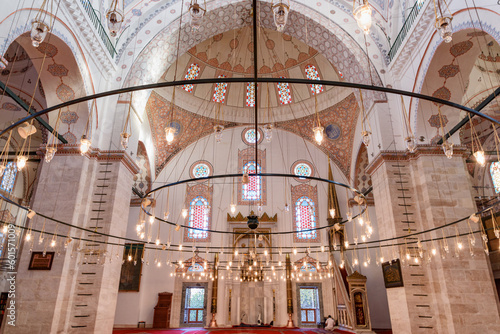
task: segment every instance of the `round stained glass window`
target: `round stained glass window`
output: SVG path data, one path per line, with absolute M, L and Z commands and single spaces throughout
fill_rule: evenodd
M 296 165 L 294 169 L 294 174 L 298 176 L 311 176 L 312 174 L 312 170 L 310 166 L 308 164 L 304 163 L 300 163 Z
M 191 167 L 191 177 L 194 178 L 198 178 L 207 177 L 211 175 L 212 175 L 212 168 L 210 164 L 208 162 L 204 161 L 199 161 L 194 163 Z
M 295 179 L 302 182 L 306 182 L 310 180 L 303 178 L 305 177 L 309 177 L 314 176 L 314 170 L 311 163 L 307 161 L 303 160 L 299 160 L 294 163 L 291 167 L 291 173 L 297 176 L 299 178 Z
M 251 144 L 255 144 L 257 137 L 260 142 L 260 132 L 259 130 L 257 135 L 256 137 L 255 130 L 256 129 L 248 129 L 245 133 L 244 135 L 247 142 Z

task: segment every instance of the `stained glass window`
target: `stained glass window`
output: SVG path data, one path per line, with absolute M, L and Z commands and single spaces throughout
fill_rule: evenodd
M 8 162 L 4 171 L 3 177 L 1 182 L 0 185 L 0 189 L 8 193 L 12 193 L 14 186 L 16 178 L 17 172 L 17 167 L 15 163 L 13 162 Z
M 248 84 L 247 82 L 246 95 L 246 106 L 249 107 L 254 107 L 255 105 L 255 83 L 253 82 L 249 82 Z
M 210 175 L 210 167 L 205 163 L 197 163 L 193 168 L 192 172 L 194 177 L 197 178 L 206 177 Z
M 185 76 L 185 80 L 192 80 L 197 79 L 200 73 L 200 68 L 198 64 L 194 63 L 190 65 Z M 193 92 L 194 85 L 192 84 L 186 84 L 182 86 L 183 89 L 188 92 Z
M 293 172 L 294 172 L 295 175 L 300 176 L 311 176 L 312 174 L 312 170 L 310 166 L 308 164 L 304 163 L 298 163 L 295 167 Z
M 245 135 L 245 140 L 250 144 L 254 144 L 256 141 L 256 139 L 260 140 L 260 132 L 257 132 L 257 139 L 255 133 L 255 129 L 249 129 L 245 132 L 244 137 Z
M 300 231 L 316 228 L 316 224 L 315 205 L 313 201 L 307 196 L 301 196 L 295 204 L 295 217 L 297 234 L 297 238 L 302 239 L 315 239 L 317 235 L 317 231 L 308 231 L 302 232 Z
M 490 167 L 490 172 L 492 179 L 495 191 L 495 193 L 500 193 L 500 163 L 498 160 L 497 162 L 493 162 Z
M 306 66 L 305 71 L 306 75 L 309 80 L 320 80 L 319 74 L 315 66 L 311 65 L 307 65 L 309 66 Z M 323 85 L 318 85 L 310 84 L 311 88 L 312 94 L 320 93 L 323 92 Z
M 289 104 L 292 102 L 291 93 L 290 87 L 288 83 L 278 83 L 277 86 L 281 104 Z M 283 78 L 285 77 L 280 77 Z
M 314 272 L 316 271 L 316 267 L 309 263 L 306 263 L 307 267 L 306 268 L 303 264 L 300 269 L 303 272 Z
M 225 99 L 227 87 L 227 83 L 217 83 L 216 86 L 213 97 L 213 100 L 214 102 L 223 103 L 225 102 Z M 226 78 L 226 76 L 224 75 L 219 75 L 218 79 L 219 78 Z
M 204 267 L 197 263 L 195 263 L 193 267 L 193 265 L 188 268 L 188 271 L 193 272 L 204 272 Z
M 261 198 L 262 183 L 261 176 L 251 176 L 251 174 L 261 173 L 261 168 L 257 163 L 257 167 L 255 162 L 251 161 L 246 163 L 243 169 L 243 173 L 247 172 L 249 175 L 249 184 L 242 184 L 242 200 L 260 200 Z
M 208 232 L 203 230 L 208 230 L 209 220 L 209 212 L 210 210 L 208 202 L 205 198 L 201 196 L 196 196 L 191 202 L 189 208 L 189 219 L 188 226 L 196 228 L 198 229 L 188 229 L 188 238 L 195 239 L 206 239 L 208 236 Z

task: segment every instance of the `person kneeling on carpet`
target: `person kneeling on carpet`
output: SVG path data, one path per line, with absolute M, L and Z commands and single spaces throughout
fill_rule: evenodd
M 335 322 L 333 318 L 329 315 L 325 322 L 325 329 L 331 331 L 333 331 L 334 330 Z

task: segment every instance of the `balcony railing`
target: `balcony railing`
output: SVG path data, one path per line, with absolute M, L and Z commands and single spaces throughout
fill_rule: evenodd
M 420 11 L 424 4 L 425 0 L 417 0 L 411 10 L 395 40 L 389 52 L 389 58 L 391 62 L 401 46 L 412 26 Z
M 108 35 L 101 22 L 98 16 L 93 8 L 91 4 L 88 0 L 80 0 L 84 9 L 87 13 L 90 20 L 93 24 L 98 34 L 106 47 L 112 58 L 113 58 L 116 53 L 116 50 Z

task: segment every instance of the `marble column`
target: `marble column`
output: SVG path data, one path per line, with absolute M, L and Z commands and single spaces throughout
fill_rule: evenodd
M 16 302 L 17 308 L 17 318 L 16 327 L 3 328 L 5 333 L 108 333 L 112 331 L 121 267 L 121 260 L 108 261 L 112 247 L 98 242 L 108 241 L 107 237 L 92 232 L 70 229 L 47 220 L 45 224 L 45 232 L 55 232 L 57 226 L 58 244 L 55 248 L 56 253 L 51 270 L 28 270 L 31 255 L 29 243 L 24 244 L 19 260 Z M 85 156 L 80 156 L 76 146 L 60 149 L 50 164 L 41 163 L 38 183 L 34 192 L 32 208 L 36 211 L 74 225 L 87 228 L 93 231 L 121 236 L 125 236 L 131 192 L 132 176 L 137 172 L 135 164 L 122 152 L 101 152 L 95 149 Z M 52 240 L 47 234 L 39 244 L 40 236 L 34 232 L 33 251 L 52 250 L 45 245 Z M 32 222 L 32 228 L 41 229 L 45 221 L 37 215 Z M 71 235 L 73 240 L 66 249 L 62 246 L 67 235 Z M 122 248 L 115 247 L 113 252 L 122 254 Z
M 291 273 L 291 265 L 290 254 L 286 254 L 286 281 L 287 303 L 287 313 L 289 318 L 286 327 L 291 328 L 295 327 L 293 321 L 292 316 L 293 318 L 293 294 L 292 290 Z
M 438 248 L 436 256 L 432 256 L 429 264 L 423 262 L 417 248 L 409 247 L 408 254 L 411 260 L 406 260 L 406 253 L 397 255 L 406 263 L 402 268 L 404 286 L 387 289 L 387 293 L 393 333 L 419 333 L 425 330 L 437 333 L 492 333 L 497 331 L 500 324 L 499 307 L 490 266 L 478 239 L 473 247 L 474 257 L 470 255 L 468 250 L 460 252 L 459 256 L 454 255 L 454 240 L 449 241 L 451 250 L 449 254 Z M 440 147 L 434 146 L 420 146 L 414 155 L 403 152 L 382 152 L 371 164 L 368 169 L 372 179 L 380 239 L 402 236 L 440 226 L 468 216 L 476 211 L 472 195 L 470 182 L 464 159 L 465 150 L 457 147 L 452 159 L 446 159 Z M 442 238 L 442 231 L 425 234 L 426 238 Z M 430 255 L 431 245 L 424 244 L 424 260 Z M 391 249 L 384 248 L 385 258 L 393 258 Z M 417 242 L 416 237 L 407 238 L 407 242 Z M 455 235 L 454 229 L 444 234 Z M 465 238 L 464 243 L 468 246 Z
M 212 288 L 211 309 L 212 319 L 211 319 L 209 327 L 213 328 L 217 327 L 216 317 L 217 313 L 217 304 L 218 282 L 218 272 L 219 258 L 219 254 L 217 253 L 215 254 L 214 263 L 214 278 Z

